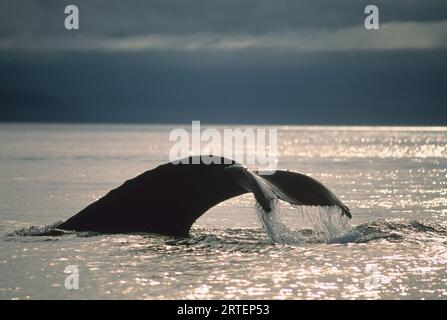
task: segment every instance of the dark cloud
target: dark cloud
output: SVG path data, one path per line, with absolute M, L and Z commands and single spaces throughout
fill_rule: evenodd
M 218 33 L 244 33 L 253 34 L 295 30 L 304 28 L 335 29 L 362 24 L 364 16 L 363 10 L 371 1 L 345 0 L 332 1 L 324 0 L 206 0 L 152 0 L 148 1 L 132 0 L 77 0 L 69 2 L 78 6 L 81 13 L 81 29 L 78 33 L 90 36 L 105 35 L 109 37 L 120 37 L 153 34 L 179 34 L 203 32 Z M 57 0 L 3 0 L 0 4 L 0 28 L 2 36 L 33 35 L 38 36 L 59 35 L 65 33 L 63 26 L 65 2 Z M 383 23 L 400 21 L 429 22 L 447 19 L 447 7 L 444 0 L 378 0 L 373 3 L 378 5 L 381 12 L 381 19 Z
M 442 1 L 391 0 L 374 2 L 380 7 L 381 30 L 370 32 L 363 28 L 363 9 L 370 1 L 346 0 L 335 1 L 259 0 L 162 0 L 154 1 L 80 0 L 67 3 L 56 0 L 1 0 L 0 5 L 0 121 L 125 122 L 188 122 L 195 119 L 210 123 L 317 123 L 370 124 L 447 124 L 447 77 L 446 46 L 447 8 Z M 63 28 L 64 6 L 70 3 L 79 5 L 81 31 L 67 31 Z

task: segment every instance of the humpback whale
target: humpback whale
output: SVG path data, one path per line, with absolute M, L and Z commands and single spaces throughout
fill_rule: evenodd
M 318 181 L 306 175 L 291 171 L 277 170 L 272 174 L 264 175 L 259 171 L 251 171 L 233 160 L 221 157 L 209 156 L 207 162 L 203 163 L 201 155 L 199 160 L 190 158 L 175 165 L 170 162 L 159 166 L 123 183 L 61 224 L 57 229 L 79 231 L 90 231 L 104 233 L 126 233 L 145 232 L 173 236 L 187 236 L 193 223 L 210 208 L 225 200 L 250 192 L 254 194 L 256 200 L 266 213 L 272 212 L 271 202 L 275 199 L 280 199 L 296 205 L 315 206 L 338 206 L 343 214 L 351 218 L 350 210 L 331 191 Z

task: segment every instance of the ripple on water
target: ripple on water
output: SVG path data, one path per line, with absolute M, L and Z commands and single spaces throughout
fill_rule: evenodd
M 102 298 L 175 298 L 208 299 L 224 297 L 242 299 L 271 298 L 279 299 L 296 298 L 391 298 L 446 297 L 447 279 L 446 275 L 447 255 L 445 243 L 447 239 L 447 229 L 442 225 L 418 221 L 403 222 L 384 220 L 378 220 L 351 227 L 339 237 L 326 238 L 327 233 L 306 228 L 300 231 L 294 230 L 292 241 L 275 243 L 263 228 L 234 228 L 220 229 L 195 226 L 188 238 L 176 238 L 145 234 L 115 235 L 54 233 L 50 229 L 58 225 L 22 229 L 3 236 L 6 241 L 1 256 L 3 274 L 0 297 L 25 297 L 28 286 L 33 288 L 34 298 L 44 297 L 67 298 L 79 297 Z M 83 288 L 79 292 L 69 293 L 63 289 L 64 269 L 69 264 L 79 265 Z M 28 241 L 41 238 L 60 240 L 55 244 L 39 241 Z M 15 274 L 18 270 L 27 270 L 19 279 Z M 50 284 L 52 288 L 51 295 L 45 287 Z M 289 223 L 285 218 L 281 223 Z

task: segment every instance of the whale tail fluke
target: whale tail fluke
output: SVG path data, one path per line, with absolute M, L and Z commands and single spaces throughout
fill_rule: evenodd
M 280 170 L 271 175 L 264 175 L 260 172 L 252 171 L 230 159 L 214 157 L 214 161 L 210 164 L 190 156 L 187 163 L 191 164 L 178 164 L 168 163 L 159 166 L 127 181 L 123 184 L 88 206 L 59 226 L 60 229 L 80 231 L 92 231 L 104 233 L 114 233 L 147 232 L 179 236 L 186 236 L 194 222 L 204 213 L 212 207 L 225 200 L 250 192 L 254 194 L 256 200 L 266 212 L 271 212 L 272 200 L 281 199 L 295 205 L 322 206 L 339 206 L 345 216 L 351 217 L 349 210 L 334 194 L 319 182 L 307 176 L 298 173 Z

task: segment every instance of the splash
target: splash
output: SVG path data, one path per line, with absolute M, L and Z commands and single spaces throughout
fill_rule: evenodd
M 58 236 L 72 233 L 72 232 L 59 229 L 56 229 L 63 223 L 62 221 L 58 221 L 58 222 L 52 224 L 40 226 L 32 226 L 19 229 L 7 234 L 7 236 Z
M 272 241 L 276 243 L 312 243 L 335 242 L 341 237 L 348 233 L 350 229 L 349 220 L 346 216 L 342 215 L 342 211 L 336 206 L 307 206 L 289 205 L 288 210 L 283 210 L 285 203 L 276 199 L 272 199 L 270 204 L 272 211 L 268 213 L 256 202 L 256 212 L 267 234 Z

